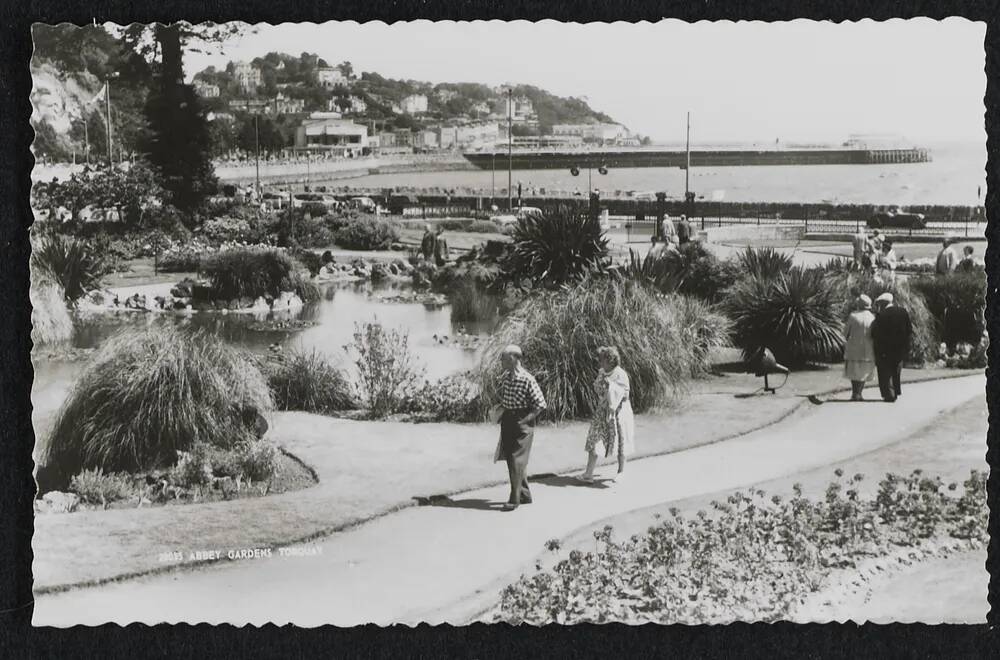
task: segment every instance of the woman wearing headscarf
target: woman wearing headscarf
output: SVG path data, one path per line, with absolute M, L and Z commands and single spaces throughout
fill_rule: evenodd
M 584 447 L 588 453 L 587 467 L 580 479 L 591 482 L 598 458 L 598 451 L 602 451 L 605 457 L 617 456 L 618 465 L 617 480 L 623 476 L 626 459 L 634 450 L 634 417 L 630 401 L 630 384 L 628 375 L 620 365 L 620 356 L 616 348 L 610 347 L 601 347 L 597 351 L 600 370 L 594 385 L 597 396 L 597 403 Z
M 875 318 L 871 310 L 872 302 L 869 296 L 863 294 L 858 297 L 855 308 L 848 318 L 844 332 L 846 341 L 845 350 L 845 377 L 851 381 L 852 391 L 851 401 L 863 401 L 862 392 L 866 382 L 870 380 L 875 370 L 875 360 L 873 342 L 871 332 L 871 326 Z

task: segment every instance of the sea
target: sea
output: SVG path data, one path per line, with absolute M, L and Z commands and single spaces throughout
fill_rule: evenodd
M 924 146 L 931 150 L 932 162 L 907 164 L 708 167 L 691 168 L 689 185 L 699 198 L 712 201 L 906 205 L 981 205 L 986 202 L 986 144 L 944 143 Z M 333 185 L 363 188 L 442 189 L 462 192 L 476 190 L 485 195 L 506 196 L 508 173 L 498 158 L 497 170 L 421 172 L 368 175 L 334 181 Z M 682 198 L 685 188 L 685 172 L 678 168 L 611 168 L 605 176 L 592 170 L 592 186 L 606 195 L 630 192 L 665 192 L 669 197 Z M 575 177 L 567 170 L 513 170 L 512 177 L 514 190 L 520 182 L 525 197 L 533 189 L 553 193 L 586 194 L 588 189 L 588 171 L 584 169 Z M 313 184 L 324 183 L 313 176 Z

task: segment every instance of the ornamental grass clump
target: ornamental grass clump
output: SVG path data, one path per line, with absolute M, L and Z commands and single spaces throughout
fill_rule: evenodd
M 744 359 L 749 359 L 764 347 L 770 349 L 778 362 L 790 367 L 802 367 L 809 363 L 841 360 L 844 346 L 842 313 L 848 292 L 818 269 L 806 269 L 796 265 L 787 273 L 774 278 L 751 276 L 744 279 L 731 288 L 722 306 L 733 323 L 733 343 L 743 350 Z
M 507 344 L 518 344 L 524 352 L 523 365 L 538 378 L 548 405 L 547 416 L 558 420 L 588 417 L 597 402 L 593 384 L 598 373 L 597 348 L 614 345 L 620 353 L 623 367 L 630 377 L 632 406 L 639 413 L 666 403 L 683 392 L 698 361 L 689 333 L 697 331 L 685 325 L 685 317 L 676 298 L 658 297 L 639 284 L 615 278 L 589 278 L 577 286 L 539 294 L 526 299 L 504 322 L 487 345 L 477 376 L 482 393 L 480 401 L 484 411 L 498 400 L 499 353 Z
M 272 392 L 276 410 L 296 410 L 315 413 L 328 413 L 338 411 L 355 409 L 357 406 L 350 382 L 342 371 L 334 366 L 321 354 L 314 350 L 310 352 L 295 350 L 275 364 L 269 364 L 266 369 L 269 386 Z
M 112 270 L 112 264 L 86 240 L 67 237 L 55 234 L 50 234 L 33 241 L 30 263 L 34 271 L 46 274 L 61 287 L 68 302 L 76 301 L 90 291 L 100 287 L 101 279 Z
M 31 316 L 31 339 L 34 345 L 54 344 L 71 340 L 74 329 L 73 322 L 65 301 L 65 295 L 60 285 L 44 270 L 31 267 L 29 294 L 29 300 L 32 307 Z
M 186 332 L 171 326 L 152 326 L 141 332 L 128 331 L 114 336 L 103 345 L 79 379 L 59 413 L 41 462 L 58 483 L 85 469 L 99 468 L 106 472 L 135 472 L 172 466 L 177 460 L 177 451 L 185 451 L 198 442 L 225 448 L 253 439 L 256 416 L 272 408 L 272 397 L 262 373 L 250 360 L 212 334 Z
M 979 342 L 985 328 L 986 288 L 986 278 L 983 270 L 964 273 L 956 272 L 945 277 L 925 276 L 910 278 L 908 282 L 910 288 L 921 295 L 929 312 L 933 317 L 936 337 L 950 347 L 963 343 L 975 344 Z

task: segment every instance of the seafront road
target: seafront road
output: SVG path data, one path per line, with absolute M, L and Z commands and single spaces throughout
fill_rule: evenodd
M 455 604 L 488 597 L 506 577 L 514 578 L 542 550 L 546 540 L 564 537 L 595 521 L 656 504 L 725 491 L 811 470 L 871 452 L 914 435 L 941 414 L 985 393 L 985 376 L 978 375 L 905 385 L 904 395 L 893 405 L 877 401 L 849 405 L 831 401 L 810 406 L 774 425 L 730 440 L 631 462 L 624 481 L 588 487 L 566 476 L 539 477 L 532 486 L 535 502 L 508 513 L 498 510 L 507 493 L 503 485 L 466 492 L 438 504 L 407 508 L 301 547 L 312 555 L 229 561 L 198 570 L 173 572 L 125 582 L 41 596 L 36 599 L 33 624 L 57 626 L 167 622 L 297 625 L 301 626 L 409 623 L 468 623 L 447 613 L 466 609 Z

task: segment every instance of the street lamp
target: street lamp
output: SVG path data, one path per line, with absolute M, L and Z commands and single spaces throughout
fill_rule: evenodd
M 588 180 L 588 194 L 593 193 L 592 178 L 592 171 L 593 167 L 591 161 L 587 160 Z M 608 167 L 603 163 L 597 167 L 599 174 L 604 175 L 608 175 Z M 579 176 L 580 172 L 580 166 L 573 166 L 570 170 L 571 176 Z
M 110 80 L 120 77 L 118 72 L 113 72 L 106 77 L 105 87 L 106 103 L 107 148 L 108 154 L 108 162 L 109 168 L 113 168 L 112 133 L 111 115 L 110 92 Z

